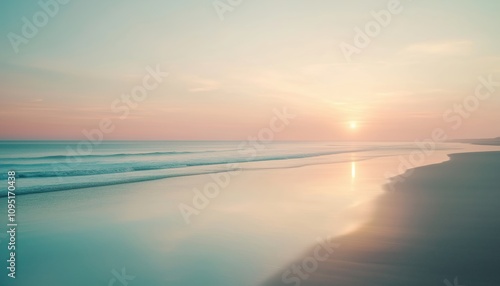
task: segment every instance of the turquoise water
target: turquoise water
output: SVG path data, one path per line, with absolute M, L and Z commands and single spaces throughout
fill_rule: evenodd
M 62 141 L 58 142 L 28 142 L 13 141 L 0 143 L 0 178 L 5 179 L 9 170 L 17 170 L 18 177 L 22 178 L 19 192 L 24 194 L 56 191 L 152 180 L 171 177 L 209 173 L 229 170 L 228 163 L 267 162 L 271 165 L 277 162 L 295 164 L 291 159 L 306 159 L 338 154 L 357 152 L 360 158 L 370 158 L 376 155 L 401 153 L 412 147 L 407 144 L 352 143 L 276 143 L 263 145 L 259 143 L 241 142 L 129 142 L 120 141 L 93 145 L 89 142 Z M 0 194 L 5 195 L 4 189 Z M 335 163 L 335 158 L 330 160 Z
M 417 149 L 412 143 L 391 143 L 285 142 L 254 146 L 245 142 L 108 142 L 93 147 L 91 152 L 77 152 L 79 142 L 1 142 L 0 147 L 0 175 L 6 187 L 7 170 L 15 170 L 17 174 L 17 273 L 16 280 L 7 278 L 5 268 L 0 275 L 1 285 L 216 285 L 257 285 L 288 267 L 287 263 L 300 255 L 319 238 L 337 234 L 358 224 L 367 216 L 366 207 L 357 207 L 379 194 L 384 171 L 398 162 L 397 157 Z M 194 205 L 195 192 L 220 181 L 220 193 L 209 200 L 208 204 L 189 217 L 189 224 L 180 209 L 181 205 Z M 7 215 L 6 188 L 2 188 L 2 202 L 0 206 L 0 227 L 5 228 Z M 8 257 L 6 239 L 0 236 L 0 254 L 2 259 Z M 437 149 L 447 152 L 459 147 L 446 145 Z M 125 280 L 119 278 L 122 271 L 127 275 Z

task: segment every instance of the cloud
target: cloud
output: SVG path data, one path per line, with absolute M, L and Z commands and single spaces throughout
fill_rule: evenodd
M 464 40 L 460 41 L 433 42 L 413 44 L 404 49 L 404 53 L 413 54 L 436 55 L 467 55 L 472 51 L 473 47 L 473 42 Z
M 189 84 L 195 86 L 188 88 L 189 93 L 190 92 L 201 92 L 217 90 L 222 86 L 219 82 L 212 80 L 196 77 L 189 79 L 190 83 Z

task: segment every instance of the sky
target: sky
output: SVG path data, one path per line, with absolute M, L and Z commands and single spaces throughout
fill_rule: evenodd
M 100 128 L 103 119 L 114 128 L 104 134 L 104 140 L 244 140 L 268 127 L 276 111 L 285 109 L 296 115 L 284 129 L 273 135 L 275 140 L 409 141 L 427 139 L 437 127 L 443 129 L 449 138 L 480 138 L 500 136 L 500 84 L 492 89 L 488 98 L 478 99 L 475 94 L 482 77 L 500 83 L 500 16 L 500 2 L 495 0 L 468 1 L 464 0 L 400 0 L 397 9 L 389 9 L 395 0 L 360 0 L 354 1 L 308 0 L 184 0 L 180 1 L 150 0 L 139 1 L 115 0 L 102 1 L 62 0 L 42 0 L 51 15 L 36 1 L 1 0 L 0 5 L 0 99 L 0 139 L 69 140 L 85 140 L 85 132 Z M 125 113 L 123 97 L 143 88 L 143 79 L 151 69 L 160 69 L 166 76 L 139 100 L 129 101 Z M 374 14 L 391 16 L 370 33 L 367 46 L 356 45 L 355 36 L 376 20 Z M 358 51 L 347 58 L 343 49 L 347 44 Z M 462 114 L 455 109 L 465 104 L 469 107 Z M 32 24 L 37 31 L 28 30 Z

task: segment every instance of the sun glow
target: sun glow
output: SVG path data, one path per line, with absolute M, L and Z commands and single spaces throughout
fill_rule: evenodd
M 351 121 L 350 124 L 350 128 L 354 130 L 355 129 L 357 128 L 357 122 L 353 121 Z
M 354 179 L 355 179 L 356 175 L 356 164 L 355 162 L 351 162 L 351 178 Z

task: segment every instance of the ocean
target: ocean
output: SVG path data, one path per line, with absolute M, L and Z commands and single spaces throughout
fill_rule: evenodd
M 255 168 L 266 168 L 270 166 L 291 167 L 305 164 L 345 162 L 347 153 L 357 153 L 356 161 L 382 156 L 399 155 L 409 150 L 418 149 L 415 145 L 398 143 L 364 143 L 296 142 L 263 144 L 258 142 L 237 142 L 149 141 L 112 141 L 93 145 L 89 142 L 61 141 L 5 141 L 0 143 L 0 178 L 5 179 L 9 170 L 16 170 L 21 185 L 20 194 L 58 191 L 161 179 L 165 178 L 245 169 L 245 163 L 254 162 L 265 162 Z M 339 155 L 330 157 L 323 159 L 328 155 Z
M 397 175 L 413 164 L 426 165 L 448 160 L 447 154 L 485 149 L 489 147 L 452 143 L 437 144 L 429 155 L 413 142 L 274 142 L 265 144 L 258 142 L 109 141 L 85 149 L 84 143 L 75 141 L 5 141 L 0 143 L 0 177 L 4 183 L 0 195 L 6 197 L 8 172 L 16 171 L 17 259 L 17 278 L 13 281 L 5 275 L 0 276 L 1 285 L 131 285 L 232 285 L 260 285 L 270 277 L 284 273 L 291 267 L 291 261 L 301 256 L 320 241 L 353 231 L 370 219 L 375 199 L 386 191 L 384 185 L 388 180 L 388 174 Z M 5 197 L 0 205 L 0 226 L 6 229 L 8 208 Z M 0 256 L 8 257 L 6 236 L 0 237 Z

